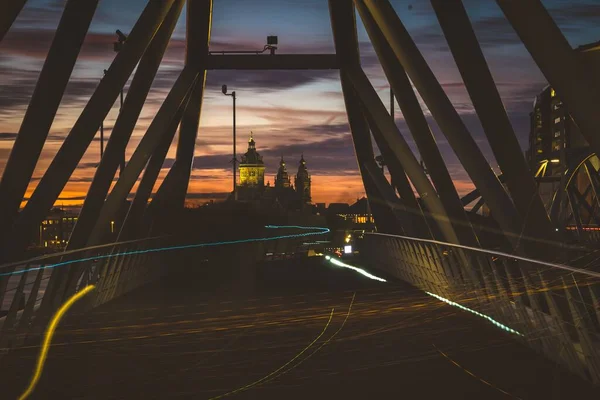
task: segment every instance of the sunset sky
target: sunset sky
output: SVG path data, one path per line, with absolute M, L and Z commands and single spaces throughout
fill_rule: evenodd
M 350 137 L 337 71 L 209 71 L 195 154 L 194 166 L 188 200 L 198 202 L 221 198 L 231 189 L 231 98 L 222 95 L 220 90 L 222 83 L 238 93 L 238 158 L 245 150 L 251 129 L 267 167 L 268 180 L 272 182 L 281 154 L 286 158 L 289 172 L 295 172 L 302 152 L 312 175 L 314 202 L 352 202 L 364 194 Z M 334 49 L 326 0 L 215 0 L 210 50 L 261 50 L 268 35 L 279 35 L 279 53 L 332 53 Z M 0 174 L 4 167 L 62 12 L 64 0 L 30 0 L 0 46 Z M 465 4 L 517 134 L 524 150 L 529 128 L 529 117 L 534 97 L 547 85 L 544 78 L 493 0 L 464 0 Z M 115 55 L 112 48 L 116 28 L 128 33 L 147 2 L 143 0 L 101 0 L 29 188 L 29 194 L 43 174 Z M 492 165 L 496 165 L 429 1 L 423 0 L 394 0 L 392 3 L 463 119 Z M 543 0 L 545 4 L 573 47 L 600 40 L 600 3 L 596 0 Z M 184 58 L 185 15 L 184 11 L 127 150 L 130 157 L 182 67 Z M 99 160 L 99 139 L 97 135 L 63 193 L 58 204 L 81 203 Z M 388 107 L 389 88 L 362 25 L 359 20 L 359 35 L 363 68 Z M 457 187 L 462 194 L 474 187 L 424 106 L 423 106 Z M 105 121 L 105 134 L 107 138 L 118 114 L 118 101 Z M 414 149 L 413 142 L 396 105 L 396 117 L 399 128 Z M 161 177 L 167 173 L 175 153 L 173 145 L 163 168 Z

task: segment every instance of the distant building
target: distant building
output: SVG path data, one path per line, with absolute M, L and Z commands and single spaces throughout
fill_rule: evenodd
M 281 207 L 285 209 L 294 210 L 302 209 L 311 203 L 311 179 L 303 156 L 301 157 L 299 166 L 295 181 L 295 188 L 292 184 L 283 155 L 281 158 L 279 167 L 275 177 L 273 186 L 264 183 L 265 169 L 263 158 L 257 151 L 256 143 L 251 132 L 247 152 L 243 155 L 239 168 L 240 183 L 237 186 L 238 196 L 238 200 L 256 202 L 266 205 L 273 205 Z
M 78 218 L 76 214 L 73 214 L 58 208 L 56 208 L 51 210 L 50 214 L 42 222 L 39 228 L 38 246 L 46 248 L 62 249 L 66 246 L 70 238 L 71 233 L 76 223 Z
M 530 115 L 529 149 L 526 154 L 530 167 L 534 173 L 538 171 L 540 164 L 547 162 L 546 171 L 549 175 L 553 171 L 561 171 L 565 166 L 565 150 L 576 148 L 587 147 L 588 144 L 572 119 L 566 106 L 556 94 L 553 88 L 548 86 L 534 99 L 533 111 Z
M 525 154 L 528 163 L 532 172 L 539 182 L 544 181 L 544 185 L 539 185 L 539 192 L 548 212 L 554 196 L 561 184 L 561 178 L 568 168 L 568 161 L 570 155 L 589 146 L 579 129 L 572 119 L 568 109 L 552 87 L 548 86 L 534 99 L 533 110 L 530 114 L 530 124 L 529 147 Z M 596 163 L 597 159 L 592 159 L 591 163 Z
M 295 185 L 298 195 L 301 199 L 302 203 L 311 203 L 311 179 L 306 166 L 306 163 L 302 154 L 299 166 L 295 181 Z
M 251 133 L 248 143 L 248 150 L 243 156 L 239 167 L 240 181 L 240 186 L 251 187 L 264 187 L 264 176 L 265 168 L 262 156 L 256 151 L 256 144 L 253 138 L 253 134 Z

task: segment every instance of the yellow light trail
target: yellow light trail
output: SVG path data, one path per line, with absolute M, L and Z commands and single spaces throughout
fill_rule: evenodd
M 488 386 L 510 397 L 517 399 L 522 400 L 522 399 L 503 390 L 474 374 L 470 371 L 463 367 L 452 359 L 446 354 L 440 350 L 433 344 L 432 344 L 435 349 L 443 356 L 449 361 L 456 366 L 461 369 L 469 375 L 473 377 Z
M 334 309 L 332 309 L 330 314 L 329 319 L 321 333 L 307 346 L 293 358 L 285 364 L 269 374 L 258 380 L 254 382 L 242 387 L 224 394 L 210 398 L 209 400 L 214 400 L 218 399 L 247 390 L 254 386 L 259 384 L 277 373 L 282 370 L 298 358 L 318 341 L 321 337 L 326 331 L 333 317 Z
M 298 366 L 311 357 L 334 339 L 337 334 L 343 329 L 349 317 L 355 298 L 356 293 L 354 293 L 349 307 L 348 312 L 343 322 L 336 332 L 317 348 L 316 350 L 300 361 L 286 370 L 281 372 L 267 381 L 263 382 L 265 384 L 289 372 Z
M 32 393 L 41 376 L 43 368 L 49 349 L 52 338 L 59 323 L 70 307 L 77 301 L 91 291 L 95 289 L 95 285 L 90 285 L 74 295 L 65 302 L 54 315 L 47 329 L 39 356 L 35 371 L 31 381 L 28 387 L 25 391 L 19 398 L 19 400 L 23 400 L 30 396 Z

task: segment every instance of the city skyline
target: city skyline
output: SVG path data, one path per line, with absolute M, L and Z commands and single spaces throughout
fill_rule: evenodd
M 220 93 L 221 84 L 226 84 L 238 94 L 237 117 L 238 149 L 243 149 L 249 133 L 253 131 L 265 160 L 267 171 L 276 171 L 281 154 L 292 161 L 296 154 L 305 153 L 313 178 L 313 202 L 351 202 L 364 193 L 356 162 L 340 88 L 338 71 L 209 71 L 196 148 L 188 200 L 201 202 L 223 198 L 231 191 L 231 101 Z M 210 50 L 261 50 L 268 34 L 279 35 L 279 53 L 332 53 L 334 49 L 326 1 L 257 1 L 226 0 L 215 2 L 211 45 Z M 0 174 L 7 159 L 62 11 L 63 0 L 38 0 L 29 2 L 0 46 Z M 465 4 L 522 147 L 526 149 L 533 98 L 547 85 L 545 80 L 494 1 L 471 1 Z M 100 4 L 28 190 L 30 194 L 63 141 L 114 56 L 112 49 L 116 28 L 128 33 L 144 6 L 144 1 L 117 2 L 113 0 L 102 0 Z M 492 166 L 495 162 L 429 2 L 392 1 L 395 8 Z M 183 65 L 185 46 L 184 11 L 127 150 L 127 159 L 131 155 Z M 600 27 L 593 23 L 600 15 L 600 6 L 589 0 L 573 1 L 542 1 L 573 47 L 600 40 Z M 99 159 L 99 144 L 97 136 L 59 199 L 58 204 L 81 204 Z M 361 22 L 357 18 L 363 66 L 385 105 L 389 108 L 389 89 Z M 423 105 L 441 151 L 460 194 L 467 192 L 474 187 Z M 396 123 L 417 155 L 416 149 L 396 104 Z M 105 122 L 105 135 L 107 139 L 118 113 L 118 100 Z M 161 180 L 172 163 L 176 147 L 173 143 L 160 175 Z

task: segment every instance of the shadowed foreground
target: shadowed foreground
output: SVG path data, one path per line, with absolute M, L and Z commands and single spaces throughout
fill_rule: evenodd
M 238 286 L 210 281 L 200 264 L 196 273 L 187 273 L 184 279 L 171 278 L 141 289 L 86 314 L 71 313 L 57 331 L 42 378 L 32 398 L 42 399 L 91 398 L 183 398 L 208 399 L 246 387 L 230 396 L 238 398 L 283 399 L 329 398 L 363 399 L 368 398 L 425 398 L 496 399 L 509 398 L 508 394 L 525 399 L 599 398 L 600 394 L 582 380 L 568 373 L 519 344 L 489 323 L 438 301 L 403 283 L 382 283 L 371 281 L 352 271 L 342 270 L 316 259 L 269 262 L 260 267 L 254 293 L 242 295 Z M 38 349 L 34 346 L 18 349 L 2 361 L 2 398 L 14 398 L 26 387 Z M 439 352 L 436 347 L 458 364 L 486 382 L 471 376 Z

